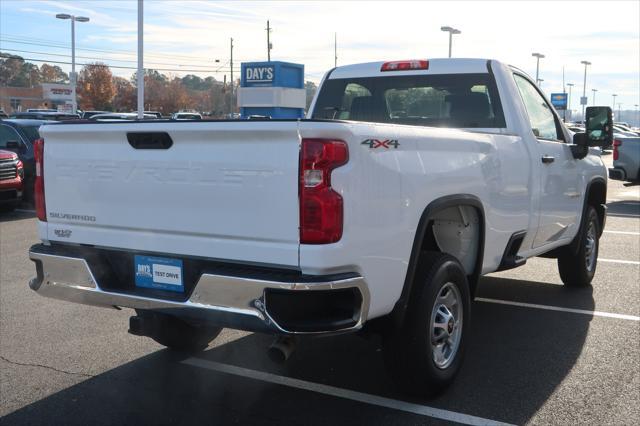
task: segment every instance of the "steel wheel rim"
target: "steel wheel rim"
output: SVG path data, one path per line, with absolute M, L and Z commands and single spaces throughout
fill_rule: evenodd
M 585 262 L 587 271 L 592 272 L 595 265 L 597 252 L 597 239 L 595 227 L 595 223 L 592 221 L 590 221 L 588 227 L 586 235 L 585 246 Z
M 451 282 L 447 282 L 440 288 L 432 309 L 430 324 L 430 341 L 432 352 L 432 359 L 437 368 L 442 369 L 446 369 L 453 361 L 458 351 L 462 335 L 463 315 L 463 310 L 461 294 L 457 286 Z

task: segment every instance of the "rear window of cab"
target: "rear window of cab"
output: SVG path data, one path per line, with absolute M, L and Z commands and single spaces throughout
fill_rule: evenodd
M 459 74 L 387 76 L 360 78 L 330 79 L 325 81 L 317 100 L 312 118 L 321 119 L 334 119 L 440 127 L 467 128 L 502 128 L 506 127 L 502 108 L 493 76 L 487 73 Z

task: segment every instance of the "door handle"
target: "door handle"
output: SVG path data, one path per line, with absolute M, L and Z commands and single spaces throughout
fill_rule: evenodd
M 555 157 L 547 155 L 543 155 L 541 159 L 543 163 L 548 164 L 549 164 L 555 161 Z

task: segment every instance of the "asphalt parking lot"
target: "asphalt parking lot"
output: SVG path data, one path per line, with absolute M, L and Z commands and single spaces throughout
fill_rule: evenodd
M 464 366 L 454 385 L 444 395 L 432 400 L 409 399 L 396 391 L 385 373 L 378 339 L 351 335 L 303 341 L 287 364 L 271 364 L 266 353 L 271 337 L 227 330 L 204 352 L 193 356 L 174 354 L 148 339 L 127 334 L 129 312 L 87 307 L 38 297 L 26 284 L 35 271 L 26 254 L 30 245 L 37 242 L 34 213 L 25 210 L 0 216 L 0 424 L 81 424 L 337 424 L 396 425 L 465 423 L 470 424 L 639 424 L 640 416 L 640 187 L 610 181 L 608 192 L 609 217 L 601 242 L 597 274 L 591 289 L 569 290 L 562 286 L 554 259 L 532 258 L 523 268 L 489 275 L 482 280 L 473 307 L 473 324 Z

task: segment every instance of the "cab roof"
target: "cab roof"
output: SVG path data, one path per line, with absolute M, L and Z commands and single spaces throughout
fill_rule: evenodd
M 397 62 L 395 61 L 383 61 L 355 64 L 342 66 L 335 68 L 328 78 L 335 79 L 369 77 L 400 75 L 418 75 L 464 73 L 485 73 L 488 71 L 487 66 L 489 59 L 449 58 L 438 58 L 434 59 L 422 58 L 414 58 L 417 60 L 428 61 L 428 69 L 422 69 L 395 71 L 381 71 L 383 65 L 388 62 Z

